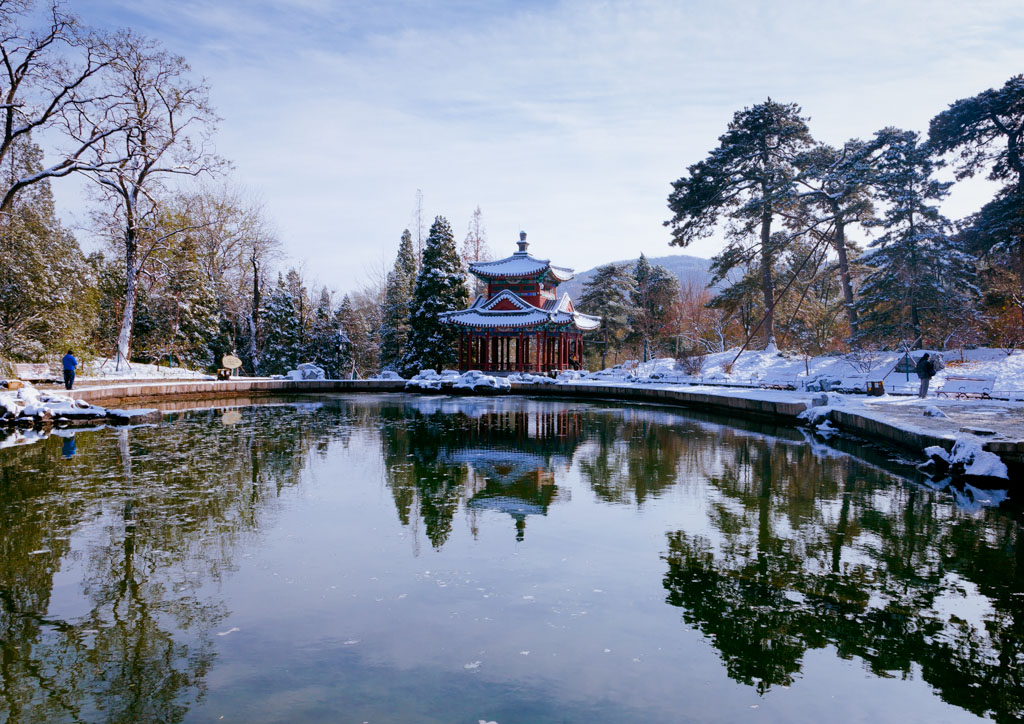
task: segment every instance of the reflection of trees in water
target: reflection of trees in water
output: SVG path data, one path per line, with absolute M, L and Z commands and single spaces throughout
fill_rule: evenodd
M 650 412 L 640 410 L 617 414 L 606 412 L 592 412 L 587 415 L 588 449 L 579 456 L 580 471 L 596 495 L 603 500 L 616 503 L 631 502 L 641 506 L 648 497 L 656 497 L 662 492 L 678 484 L 680 463 L 684 456 L 702 448 L 694 443 L 693 435 L 706 438 L 708 434 L 696 425 L 680 427 L 659 423 Z
M 715 493 L 708 515 L 717 535 L 711 538 L 682 530 L 668 533 L 667 572 L 664 582 L 670 604 L 684 608 L 683 619 L 713 639 L 731 677 L 764 692 L 773 685 L 788 685 L 800 671 L 805 650 L 832 645 L 842 658 L 859 657 L 874 675 L 910 677 L 919 666 L 920 674 L 949 703 L 1004 721 L 1017 721 L 1024 712 L 1022 605 L 1024 574 L 1019 525 L 996 510 L 965 514 L 934 494 L 847 457 L 821 457 L 809 448 L 750 436 L 729 446 L 732 457 L 706 479 Z M 956 603 L 968 581 L 990 600 L 994 613 L 980 626 L 956 616 Z
M 411 526 L 421 519 L 426 537 L 436 549 L 442 547 L 450 535 L 455 514 L 464 502 L 470 511 L 489 509 L 507 513 L 515 519 L 518 540 L 522 540 L 528 514 L 546 514 L 547 507 L 558 495 L 552 470 L 557 464 L 566 467 L 581 438 L 582 416 L 564 406 L 527 404 L 467 414 L 459 409 L 450 412 L 430 411 L 399 405 L 381 407 L 382 425 L 381 436 L 387 483 L 391 490 L 402 525 Z
M 0 451 L 0 709 L 10 722 L 106 721 L 111 722 L 174 722 L 183 719 L 193 701 L 202 696 L 203 681 L 213 659 L 212 630 L 227 615 L 222 602 L 209 596 L 204 586 L 231 570 L 238 544 L 253 533 L 282 488 L 294 484 L 308 452 L 324 438 L 313 418 L 325 414 L 319 410 L 250 408 L 237 427 L 221 426 L 218 413 L 194 414 L 160 427 L 78 434 L 78 454 L 70 460 L 60 459 L 61 441 L 56 438 L 24 448 Z M 88 612 L 68 619 L 50 611 L 53 578 L 62 563 L 82 569 L 80 599 L 74 607 Z M 88 539 L 88 549 L 70 549 L 77 532 Z

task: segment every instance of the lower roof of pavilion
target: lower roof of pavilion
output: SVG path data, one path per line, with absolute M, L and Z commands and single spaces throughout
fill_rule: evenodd
M 510 290 L 503 290 L 489 299 L 480 295 L 468 309 L 439 314 L 442 322 L 467 329 L 482 331 L 496 329 L 534 330 L 556 328 L 567 328 L 582 331 L 592 331 L 600 326 L 600 317 L 583 314 L 575 310 L 568 294 L 563 294 L 559 300 L 547 300 L 542 307 L 535 306 Z

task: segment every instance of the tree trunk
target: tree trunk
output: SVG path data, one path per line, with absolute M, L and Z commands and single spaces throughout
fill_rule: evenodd
M 770 208 L 766 205 L 762 213 L 761 226 L 761 264 L 762 288 L 765 307 L 764 321 L 761 326 L 761 330 L 764 337 L 766 348 L 774 337 L 774 291 L 772 273 L 772 257 L 770 247 L 771 228 L 772 216 Z
M 845 240 L 845 224 L 841 216 L 836 212 L 835 219 L 835 246 L 837 253 L 838 263 L 844 299 L 851 336 L 856 336 L 857 330 L 857 315 L 854 306 L 854 297 Z
M 258 337 L 261 297 L 259 281 L 259 262 L 254 251 L 251 260 L 253 271 L 253 290 L 252 309 L 249 319 L 250 351 L 250 357 L 252 362 L 254 375 L 258 375 L 260 371 L 260 360 L 261 356 Z
M 134 239 L 128 238 L 126 242 L 126 294 L 121 325 L 117 341 L 115 369 L 120 369 L 122 360 L 126 363 L 130 361 L 134 315 L 138 293 L 138 273 L 136 267 L 136 251 Z

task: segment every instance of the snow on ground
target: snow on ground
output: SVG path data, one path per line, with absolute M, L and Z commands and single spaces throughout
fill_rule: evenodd
M 839 356 L 804 357 L 771 350 L 746 350 L 736 359 L 737 349 L 707 355 L 698 374 L 687 374 L 676 360 L 669 358 L 654 359 L 646 363 L 627 362 L 612 369 L 591 373 L 585 378 L 592 380 L 664 381 L 726 385 L 759 385 L 788 386 L 798 389 L 806 389 L 823 380 L 844 390 L 864 391 L 867 381 L 883 381 L 886 391 L 915 392 L 920 382 L 914 373 L 895 372 L 895 368 L 903 357 L 903 352 L 881 352 Z M 926 351 L 944 358 L 946 367 L 938 372 L 930 387 L 932 393 L 940 389 L 950 376 L 994 379 L 994 396 L 1024 399 L 1024 351 L 1008 355 L 1000 349 L 981 348 L 972 350 L 956 351 L 921 350 L 911 353 L 915 360 Z
M 111 359 L 100 359 L 92 361 L 84 361 L 79 369 L 78 380 L 103 379 L 215 379 L 215 377 L 201 372 L 180 367 L 168 367 L 134 362 L 129 365 L 122 361 L 119 370 Z

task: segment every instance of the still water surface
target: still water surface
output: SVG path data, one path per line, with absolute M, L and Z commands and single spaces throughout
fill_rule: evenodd
M 174 413 L 160 426 L 92 431 L 0 451 L 0 722 L 750 722 L 837 721 L 909 722 L 1016 721 L 1024 711 L 1024 556 L 1018 521 L 1003 511 L 965 508 L 894 465 L 809 443 L 800 432 L 653 408 L 524 400 L 362 396 Z

